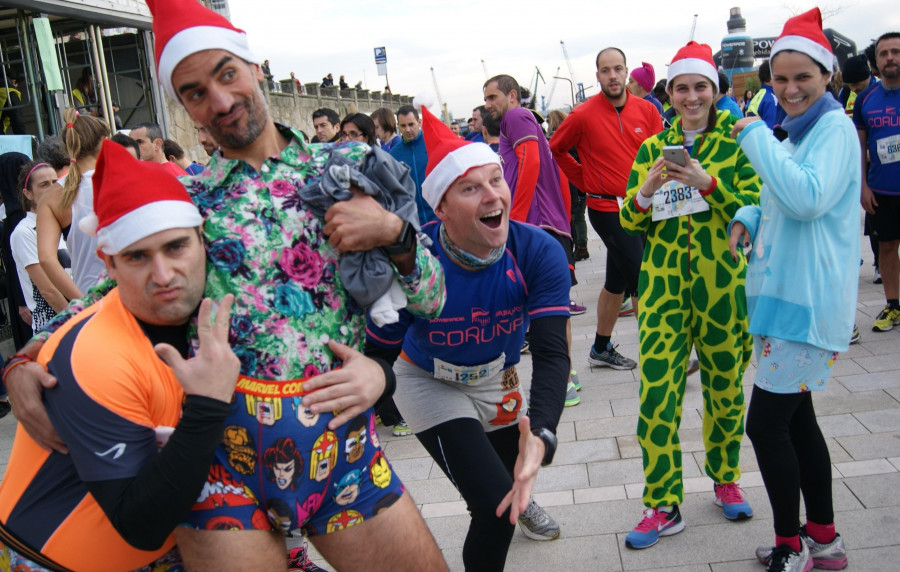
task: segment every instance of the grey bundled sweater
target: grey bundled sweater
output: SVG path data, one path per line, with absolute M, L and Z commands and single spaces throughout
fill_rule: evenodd
M 299 189 L 299 196 L 316 215 L 323 216 L 329 207 L 339 201 L 349 200 L 352 196 L 351 186 L 355 186 L 374 198 L 381 206 L 413 225 L 416 231 L 420 230 L 415 201 L 415 185 L 409 174 L 409 167 L 397 161 L 380 148 L 374 147 L 365 156 L 361 166 L 341 154 L 332 154 L 325 165 L 322 178 L 318 181 Z M 371 250 L 347 252 L 342 254 L 339 267 L 342 282 L 355 301 L 366 308 L 389 291 L 394 277 L 394 271 L 388 256 L 381 248 Z

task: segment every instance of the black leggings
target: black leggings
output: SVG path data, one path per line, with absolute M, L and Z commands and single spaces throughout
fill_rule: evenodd
M 505 495 L 511 490 L 513 482 L 512 474 L 518 453 L 519 428 L 515 425 L 487 433 L 480 422 L 470 418 L 462 418 L 443 423 L 425 431 L 417 432 L 416 436 L 458 490 L 466 502 L 472 518 L 463 549 L 463 561 L 467 572 L 483 571 L 500 572 L 504 569 L 507 553 L 514 531 L 514 525 L 509 523 L 509 509 L 499 519 L 494 513 Z
M 833 523 L 832 485 L 830 457 L 825 441 L 817 422 L 811 393 L 776 394 L 754 386 L 746 424 L 746 434 L 751 439 L 773 511 L 775 533 L 779 536 L 796 536 L 799 530 L 799 504 L 802 491 L 808 520 L 825 525 Z
M 637 295 L 639 277 L 643 254 L 643 243 L 641 237 L 630 235 L 622 228 L 618 212 L 603 212 L 588 208 L 588 219 L 608 250 L 606 268 L 606 277 L 604 288 L 612 294 L 626 293 L 626 297 Z

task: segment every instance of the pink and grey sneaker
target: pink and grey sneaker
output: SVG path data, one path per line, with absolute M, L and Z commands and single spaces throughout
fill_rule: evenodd
M 670 513 L 654 508 L 649 508 L 644 511 L 644 517 L 638 525 L 626 536 L 625 543 L 626 547 L 633 549 L 642 549 L 650 547 L 656 544 L 660 537 L 674 535 L 684 530 L 685 525 L 677 505 L 675 505 Z
M 722 507 L 724 516 L 730 520 L 745 520 L 753 517 L 753 511 L 748 502 L 744 499 L 742 490 L 737 483 L 728 483 L 726 484 L 715 484 L 714 488 L 715 494 L 715 505 Z
M 830 543 L 818 543 L 808 536 L 805 525 L 799 531 L 801 541 L 807 545 L 814 568 L 825 570 L 842 570 L 848 566 L 848 560 L 843 540 L 840 534 L 836 534 L 835 538 Z M 772 558 L 774 546 L 761 546 L 756 549 L 756 556 L 761 563 L 768 566 Z
M 306 543 L 304 545 L 291 549 L 288 553 L 288 564 L 287 568 L 288 572 L 328 572 L 328 571 L 315 565 L 310 559 L 308 553 Z

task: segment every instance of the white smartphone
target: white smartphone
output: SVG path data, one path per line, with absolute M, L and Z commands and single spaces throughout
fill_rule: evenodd
M 663 157 L 667 160 L 677 164 L 681 166 L 685 166 L 684 150 L 683 146 L 665 146 L 663 149 Z

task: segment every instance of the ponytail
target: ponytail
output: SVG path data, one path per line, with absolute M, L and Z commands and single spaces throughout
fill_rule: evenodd
M 64 118 L 66 125 L 61 134 L 72 162 L 63 189 L 61 200 L 61 208 L 68 208 L 75 200 L 83 175 L 76 161 L 88 157 L 95 157 L 99 152 L 102 140 L 109 137 L 110 133 L 109 129 L 105 122 L 98 118 L 88 115 L 83 115 L 73 108 L 67 108 L 64 113 Z

